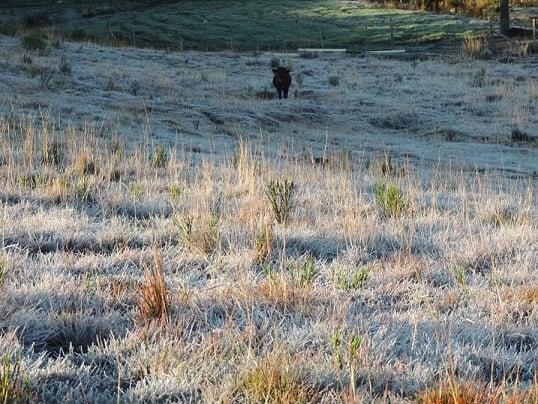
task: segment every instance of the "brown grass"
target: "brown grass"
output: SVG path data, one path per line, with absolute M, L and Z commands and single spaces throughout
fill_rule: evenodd
M 139 303 L 139 317 L 145 324 L 154 320 L 165 326 L 169 321 L 170 309 L 170 296 L 166 284 L 161 256 L 156 248 L 154 251 L 154 266 L 142 263 L 145 277 L 145 281 L 140 287 L 139 292 L 140 296 Z

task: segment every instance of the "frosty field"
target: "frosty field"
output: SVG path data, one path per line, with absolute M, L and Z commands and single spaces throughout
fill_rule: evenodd
M 0 395 L 17 401 L 48 402 L 441 402 L 536 402 L 538 398 L 538 118 L 537 56 L 476 59 L 456 53 L 429 59 L 389 59 L 373 55 L 171 52 L 58 41 L 36 51 L 24 50 L 19 37 L 0 36 L 0 196 L 1 204 L 0 301 Z M 291 67 L 293 81 L 288 100 L 274 99 L 271 68 L 276 63 Z

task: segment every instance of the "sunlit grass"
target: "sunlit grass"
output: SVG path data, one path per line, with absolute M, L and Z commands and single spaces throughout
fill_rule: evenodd
M 373 6 L 366 6 L 362 3 L 333 1 L 325 2 L 308 2 L 295 0 L 238 2 L 234 1 L 220 2 L 204 0 L 175 2 L 148 7 L 138 8 L 123 4 L 103 7 L 109 10 L 123 10 L 117 13 L 92 11 L 95 6 L 78 6 L 81 14 L 97 14 L 91 18 L 82 18 L 76 22 L 78 29 L 82 29 L 91 37 L 103 42 L 173 49 L 219 50 L 292 50 L 298 47 L 329 48 L 346 48 L 351 51 L 359 51 L 363 49 L 390 45 L 390 25 L 394 26 L 394 38 L 397 44 L 402 45 L 462 39 L 468 33 L 480 33 L 488 29 L 485 22 L 461 17 L 414 11 L 394 10 Z

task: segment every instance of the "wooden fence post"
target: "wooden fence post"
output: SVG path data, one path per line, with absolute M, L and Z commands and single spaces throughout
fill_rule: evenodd
M 390 15 L 389 17 L 389 22 L 390 38 L 391 48 L 394 48 L 394 34 L 392 17 Z

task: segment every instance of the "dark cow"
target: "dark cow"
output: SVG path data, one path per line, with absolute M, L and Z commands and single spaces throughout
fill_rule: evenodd
M 283 67 L 273 68 L 274 77 L 273 78 L 273 84 L 277 91 L 279 99 L 286 98 L 288 98 L 288 91 L 292 80 L 289 69 Z

